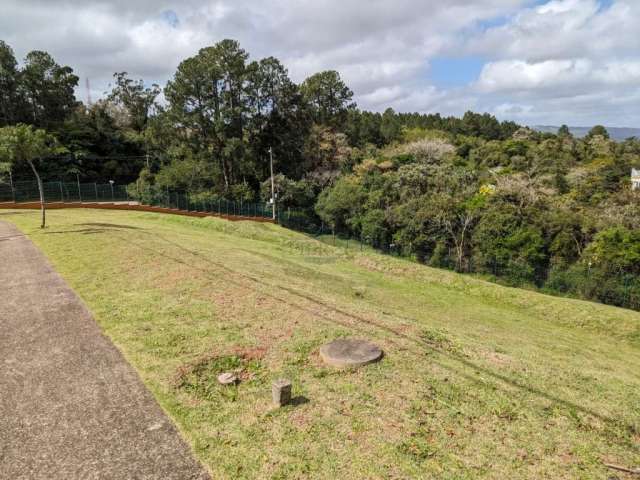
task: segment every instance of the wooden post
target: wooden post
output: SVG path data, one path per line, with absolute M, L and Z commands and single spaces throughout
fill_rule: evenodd
M 290 380 L 284 379 L 278 379 L 273 382 L 272 387 L 272 397 L 274 405 L 278 407 L 281 407 L 288 404 L 291 400 L 291 392 L 292 384 Z

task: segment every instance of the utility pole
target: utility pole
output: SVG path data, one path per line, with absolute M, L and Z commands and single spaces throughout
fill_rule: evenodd
M 13 201 L 15 204 L 16 199 L 15 195 L 15 191 L 12 176 L 12 172 L 13 171 L 9 170 L 10 187 L 11 187 Z
M 270 162 L 271 180 L 271 187 L 272 199 L 271 197 L 272 205 L 272 217 L 275 222 L 276 219 L 276 207 L 275 188 L 274 179 L 273 164 L 273 160 L 272 149 L 273 148 L 269 147 Z

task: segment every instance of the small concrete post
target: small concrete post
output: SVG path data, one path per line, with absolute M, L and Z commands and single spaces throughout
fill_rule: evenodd
M 272 387 L 272 397 L 274 405 L 278 407 L 281 407 L 287 404 L 291 401 L 291 392 L 292 384 L 290 380 L 284 379 L 278 379 L 273 382 Z

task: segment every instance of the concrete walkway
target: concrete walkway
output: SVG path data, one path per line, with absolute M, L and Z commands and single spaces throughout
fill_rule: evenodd
M 12 225 L 0 221 L 0 479 L 181 479 L 205 479 L 209 477 L 135 372 L 101 331 L 82 302 L 53 269 L 40 251 Z

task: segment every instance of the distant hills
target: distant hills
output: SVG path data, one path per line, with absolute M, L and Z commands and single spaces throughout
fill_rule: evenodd
M 609 133 L 610 137 L 614 140 L 624 140 L 630 137 L 636 137 L 640 138 L 640 128 L 605 127 Z M 584 137 L 592 127 L 569 127 L 571 133 L 576 137 Z M 530 127 L 538 131 L 548 133 L 557 133 L 559 126 L 538 125 Z

